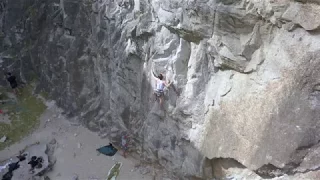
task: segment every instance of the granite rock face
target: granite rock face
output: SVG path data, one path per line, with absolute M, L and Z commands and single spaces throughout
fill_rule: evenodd
M 22 81 L 38 80 L 37 91 L 46 91 L 70 117 L 76 117 L 90 129 L 111 135 L 116 140 L 124 132 L 132 136 L 134 144 L 132 149 L 141 154 L 145 160 L 158 163 L 178 176 L 203 178 L 213 176 L 212 165 L 215 158 L 233 158 L 254 172 L 269 164 L 285 172 L 304 172 L 319 166 L 316 162 L 307 162 L 309 157 L 317 156 L 319 137 L 320 97 L 320 65 L 319 4 L 315 1 L 261 0 L 152 0 L 23 0 L 0 0 L 0 57 L 2 69 L 17 73 Z M 177 93 L 171 88 L 166 91 L 165 111 L 161 110 L 153 95 L 154 83 L 152 72 L 165 74 L 166 79 L 172 81 Z M 118 131 L 111 133 L 112 128 Z

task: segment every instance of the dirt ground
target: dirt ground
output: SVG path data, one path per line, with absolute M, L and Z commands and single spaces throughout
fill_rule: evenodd
M 0 162 L 5 160 L 17 154 L 28 145 L 38 142 L 48 143 L 54 138 L 58 142 L 58 146 L 54 154 L 57 160 L 53 170 L 46 175 L 52 180 L 71 180 L 74 175 L 78 175 L 79 180 L 106 180 L 109 169 L 117 162 L 122 162 L 122 166 L 118 180 L 152 180 L 151 172 L 145 175 L 142 175 L 140 170 L 134 167 L 139 163 L 135 160 L 130 158 L 124 159 L 118 151 L 115 156 L 110 157 L 97 153 L 96 149 L 109 143 L 108 139 L 102 139 L 95 133 L 77 124 L 71 122 L 61 115 L 61 110 L 55 106 L 53 102 L 47 102 L 47 108 L 40 118 L 40 126 L 32 133 L 18 142 L 0 151 Z

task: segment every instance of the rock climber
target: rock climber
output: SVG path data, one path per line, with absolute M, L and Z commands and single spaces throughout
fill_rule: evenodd
M 169 88 L 172 82 L 169 81 L 167 84 L 165 80 L 164 79 L 163 73 L 162 75 L 161 73 L 157 76 L 156 77 L 154 73 L 152 73 L 153 76 L 156 80 L 156 88 L 154 92 L 154 93 L 156 97 L 156 101 L 159 97 L 160 102 L 160 106 L 164 109 L 163 105 L 164 97 L 164 89 L 165 87 Z
M 18 84 L 16 80 L 16 77 L 9 72 L 7 73 L 6 74 L 6 79 L 10 84 L 11 88 L 12 88 L 14 93 L 17 94 L 18 90 L 17 91 Z

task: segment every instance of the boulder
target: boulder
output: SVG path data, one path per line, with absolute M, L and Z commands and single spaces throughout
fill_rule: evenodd
M 283 19 L 294 23 L 297 24 L 303 28 L 308 31 L 317 30 L 320 26 L 320 19 L 319 21 L 320 13 L 320 5 L 316 4 L 312 4 L 310 3 L 304 4 L 296 2 L 292 2 L 282 16 Z
M 0 139 L 0 143 L 4 143 L 6 141 L 7 137 L 5 136 L 4 136 Z

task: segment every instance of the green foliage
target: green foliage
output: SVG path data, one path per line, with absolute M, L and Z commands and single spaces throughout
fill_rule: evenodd
M 40 95 L 47 100 L 49 99 L 49 93 L 44 91 L 42 91 L 41 90 Z
M 27 135 L 34 129 L 39 125 L 39 118 L 41 114 L 45 111 L 46 107 L 44 103 L 39 99 L 32 95 L 32 91 L 33 87 L 31 86 L 27 86 L 20 90 L 20 94 L 18 96 L 18 101 L 16 102 L 13 100 L 6 103 L 0 105 L 1 110 L 6 112 L 6 114 L 9 114 L 9 118 L 11 122 L 10 124 L 5 124 L 7 123 L 0 122 L 0 138 L 5 135 L 7 139 L 4 143 L 0 143 L 0 150 L 1 150 L 10 145 L 20 140 Z M 1 88 L 0 92 L 5 92 L 5 90 Z M 3 96 L 2 99 L 8 98 L 9 97 Z
M 38 13 L 36 8 L 34 6 L 30 6 L 27 10 L 27 15 L 28 13 L 29 17 L 33 18 L 37 16 L 37 12 Z

